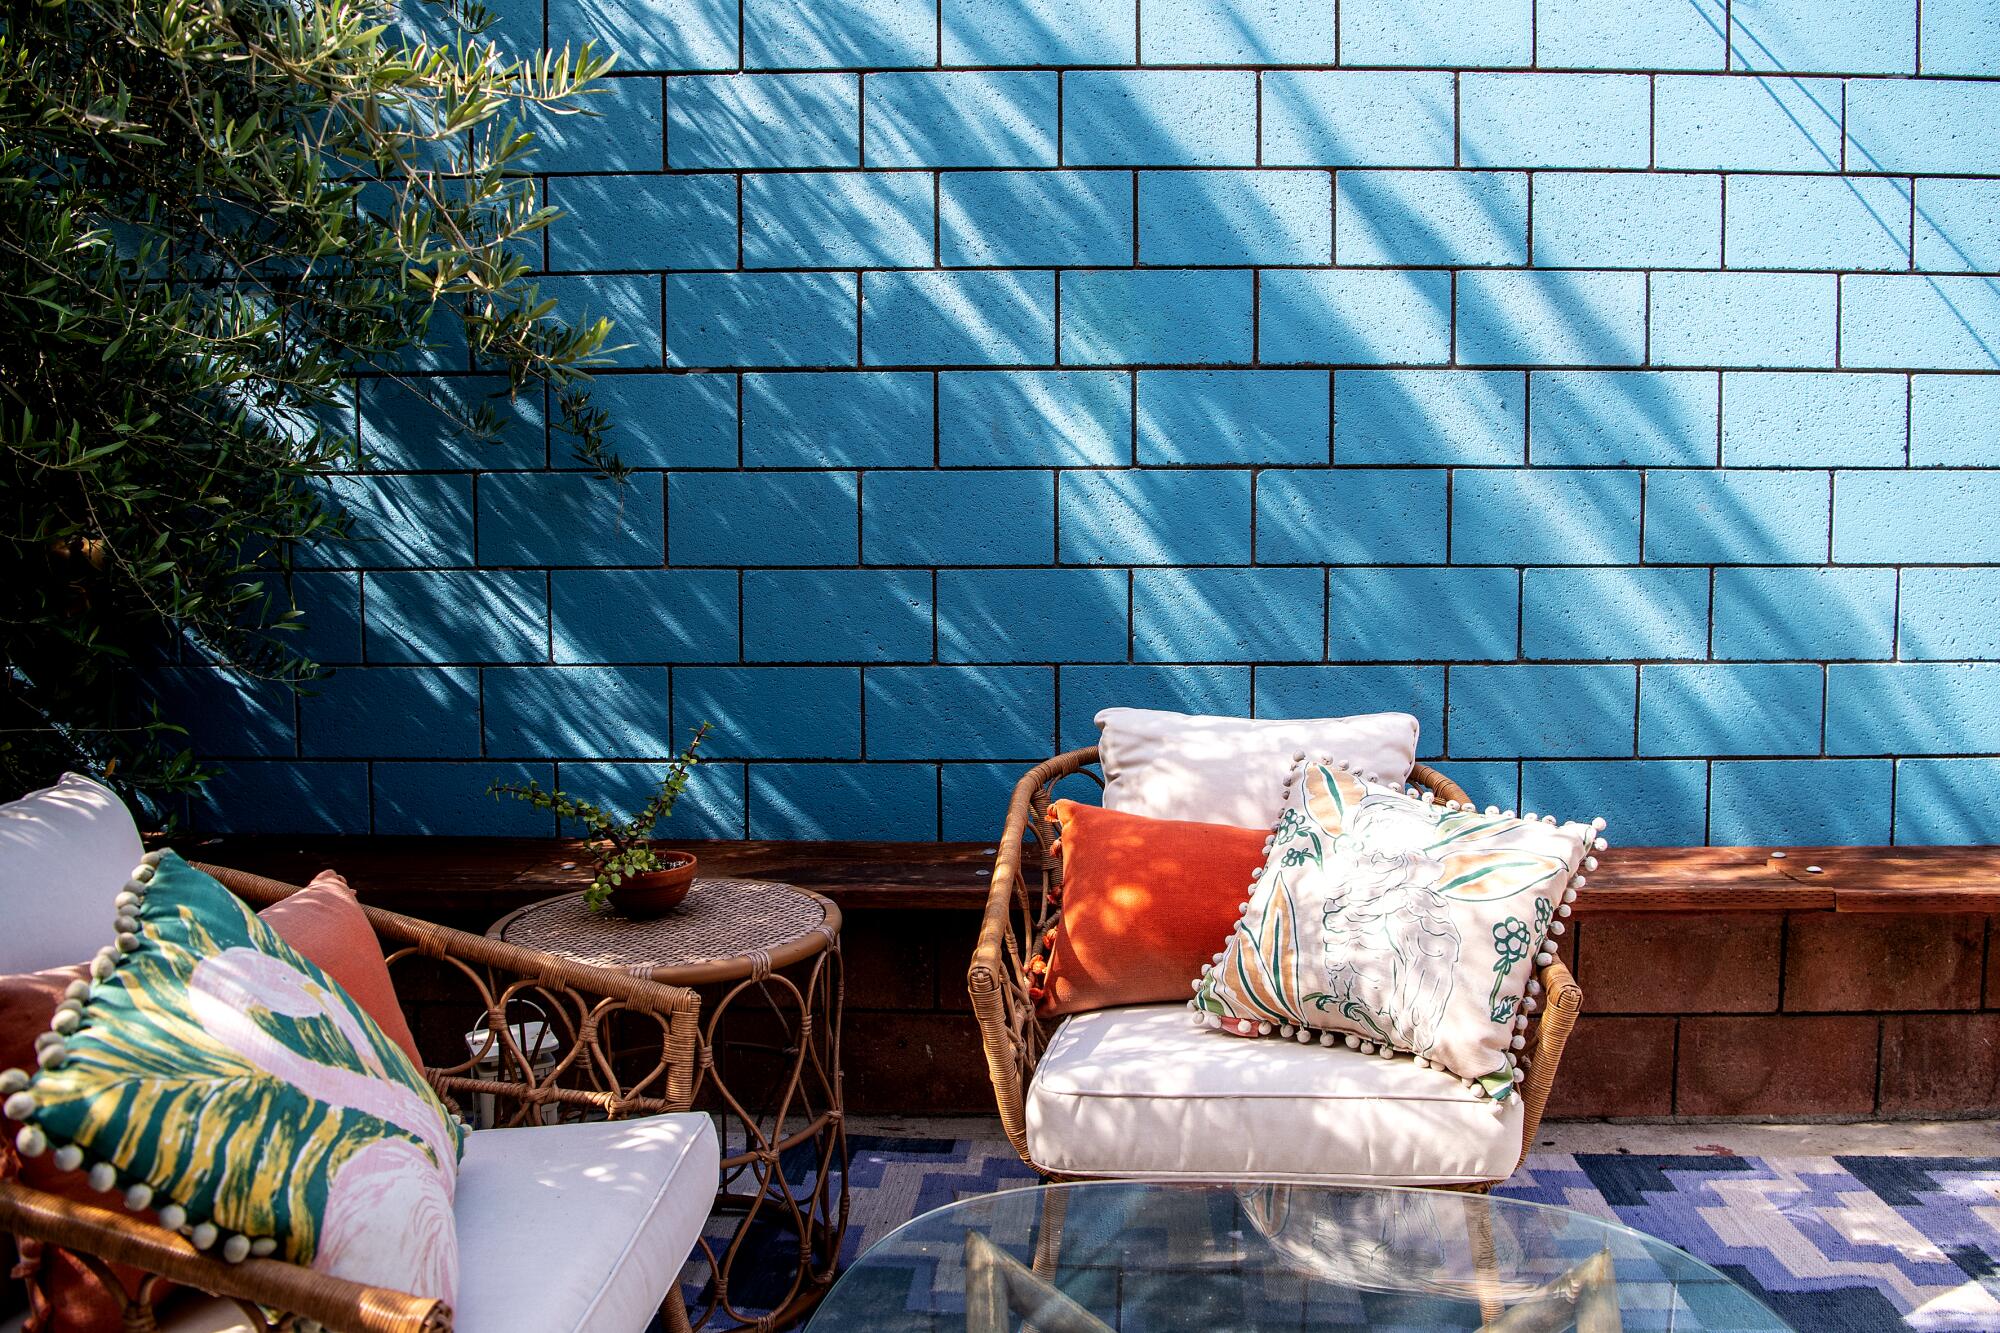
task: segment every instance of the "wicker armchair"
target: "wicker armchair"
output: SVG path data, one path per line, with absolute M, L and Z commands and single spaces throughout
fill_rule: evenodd
M 374 908 L 365 908 L 392 965 L 426 958 L 463 986 L 484 1014 L 490 1041 L 461 1062 L 425 1071 L 441 1097 L 461 1110 L 471 1097 L 493 1098 L 495 1123 L 512 1126 L 541 1124 L 549 1107 L 571 1107 L 613 1118 L 688 1110 L 696 1069 L 698 1000 L 694 992 L 587 965 Z M 123 1304 L 125 1333 L 150 1333 L 157 1326 L 149 1295 L 158 1278 L 230 1300 L 242 1309 L 251 1329 L 281 1330 L 309 1320 L 337 1333 L 449 1333 L 453 1312 L 441 1302 L 359 1285 L 271 1258 L 230 1264 L 197 1249 L 181 1236 L 119 1210 L 90 1206 L 11 1182 L 0 1184 L 0 1231 L 68 1250 Z M 561 1037 L 561 1058 L 540 1070 L 515 1041 L 514 1030 L 529 1007 Z M 247 902 L 262 907 L 298 890 L 292 885 L 228 869 L 200 866 Z M 615 1019 L 621 1026 L 617 1050 L 632 1050 L 631 1024 L 657 1032 L 659 1057 L 645 1070 L 614 1063 L 609 1033 Z M 133 1302 L 107 1265 L 113 1262 L 153 1275 Z M 675 1287 L 662 1312 L 669 1333 L 688 1327 Z M 498 1051 L 499 1077 L 479 1076 L 480 1068 Z
M 1058 920 L 1063 867 L 1050 807 L 1053 785 L 1076 774 L 1098 782 L 1096 747 L 1055 756 L 1025 773 L 1015 786 L 991 879 L 981 933 L 966 977 L 1002 1122 L 1010 1142 L 1026 1163 L 1051 1178 L 1060 1176 L 1035 1159 L 1030 1147 L 1026 1106 L 1028 1090 L 1051 1033 L 1036 1016 L 1025 969 L 1035 945 Z M 1534 1140 L 1567 1041 L 1581 1006 L 1581 992 L 1560 958 L 1539 970 L 1544 1005 L 1525 1037 L 1530 1070 L 1522 1085 L 1524 1124 L 1518 1165 Z M 1409 781 L 1435 793 L 1439 799 L 1468 800 L 1463 790 L 1444 774 L 1419 763 Z M 1040 852 L 1038 867 L 1026 863 L 1024 839 L 1031 834 Z M 1484 1192 L 1502 1178 L 1449 1187 Z M 1029 880 L 1038 873 L 1039 887 Z

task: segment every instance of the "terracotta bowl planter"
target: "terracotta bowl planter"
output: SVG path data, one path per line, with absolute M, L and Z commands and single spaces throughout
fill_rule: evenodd
M 688 894 L 696 874 L 697 858 L 691 854 L 659 850 L 657 855 L 663 866 L 659 869 L 628 877 L 619 885 L 611 890 L 610 903 L 613 910 L 624 917 L 635 919 L 648 919 L 662 915 L 682 902 Z

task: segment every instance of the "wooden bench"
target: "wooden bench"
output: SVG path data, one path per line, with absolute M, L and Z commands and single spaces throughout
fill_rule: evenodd
M 1562 949 L 1585 990 L 1585 1015 L 1570 1046 L 1552 1115 L 1623 1117 L 1865 1118 L 1999 1115 L 2000 1103 L 2000 848 L 1612 848 L 1579 897 Z M 843 907 L 847 1002 L 844 1052 L 850 1107 L 860 1113 L 989 1113 L 994 1107 L 963 983 L 995 848 L 979 843 L 691 842 L 705 873 L 786 880 L 827 894 Z M 477 931 L 520 905 L 583 886 L 590 877 L 577 843 L 553 840 L 274 837 L 227 839 L 182 846 L 192 856 L 298 883 L 329 865 L 342 870 L 369 903 Z
M 1818 847 L 1612 848 L 1577 899 L 1576 913 L 1911 912 L 2000 913 L 2000 847 Z M 578 843 L 568 840 L 407 837 L 264 837 L 211 840 L 196 844 L 201 859 L 299 883 L 326 866 L 338 867 L 371 903 L 419 915 L 482 913 L 494 918 L 520 904 L 583 887 L 591 878 Z M 704 874 L 777 879 L 817 890 L 849 909 L 980 910 L 995 848 L 979 843 L 692 841 L 672 844 L 697 854 Z

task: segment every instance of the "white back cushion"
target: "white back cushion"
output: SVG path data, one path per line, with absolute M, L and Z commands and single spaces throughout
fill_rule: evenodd
M 115 934 L 113 900 L 144 853 L 134 819 L 116 795 L 103 785 L 76 774 L 66 774 L 58 783 L 0 807 L 0 923 L 0 974 L 33 971 L 89 960 Z
M 1282 800 L 1282 783 L 1299 753 L 1347 761 L 1353 768 L 1391 783 L 1405 782 L 1413 765 L 1418 736 L 1418 720 L 1405 713 L 1384 713 L 1320 719 L 1287 720 L 1188 715 L 1167 711 L 1117 707 L 1101 710 L 1094 719 L 1100 730 L 1100 764 L 1106 781 L 1104 807 L 1147 817 L 1268 828 L 1275 822 Z

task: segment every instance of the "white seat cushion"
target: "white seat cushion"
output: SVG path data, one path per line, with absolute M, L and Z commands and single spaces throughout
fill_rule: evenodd
M 458 1333 L 641 1333 L 654 1318 L 698 1238 L 717 1191 L 719 1150 L 714 1128 L 705 1113 L 687 1113 L 624 1121 L 485 1130 L 470 1135 L 461 1165 L 455 1207 L 461 1258 L 460 1296 L 454 1326 Z
M 115 912 L 111 903 L 144 853 L 134 819 L 113 791 L 87 778 L 67 773 L 58 783 L 0 806 L 0 917 L 8 926 L 0 935 L 0 973 L 30 972 L 87 961 L 112 938 Z
M 1502 1179 L 1512 1173 L 1523 1147 L 1523 1113 L 1518 1096 L 1499 1104 L 1476 1097 L 1455 1078 L 1402 1057 L 1386 1059 L 1335 1047 L 1236 1037 L 1193 1025 L 1184 1005 L 1157 1005 L 1103 1010 L 1069 1017 L 1052 1037 L 1026 1095 L 1026 1136 L 1033 1161 L 1058 1174 L 1125 1177 L 1252 1178 L 1335 1184 L 1459 1184 Z
M 632 1120 L 474 1131 L 469 1137 L 460 1167 L 454 1211 L 460 1251 L 460 1290 L 453 1326 L 460 1333 L 642 1333 L 657 1314 L 701 1231 L 717 1190 L 719 1149 L 712 1123 L 704 1113 L 687 1113 Z M 162 1321 L 162 1333 L 248 1333 L 239 1311 L 225 1302 L 202 1300 Z

